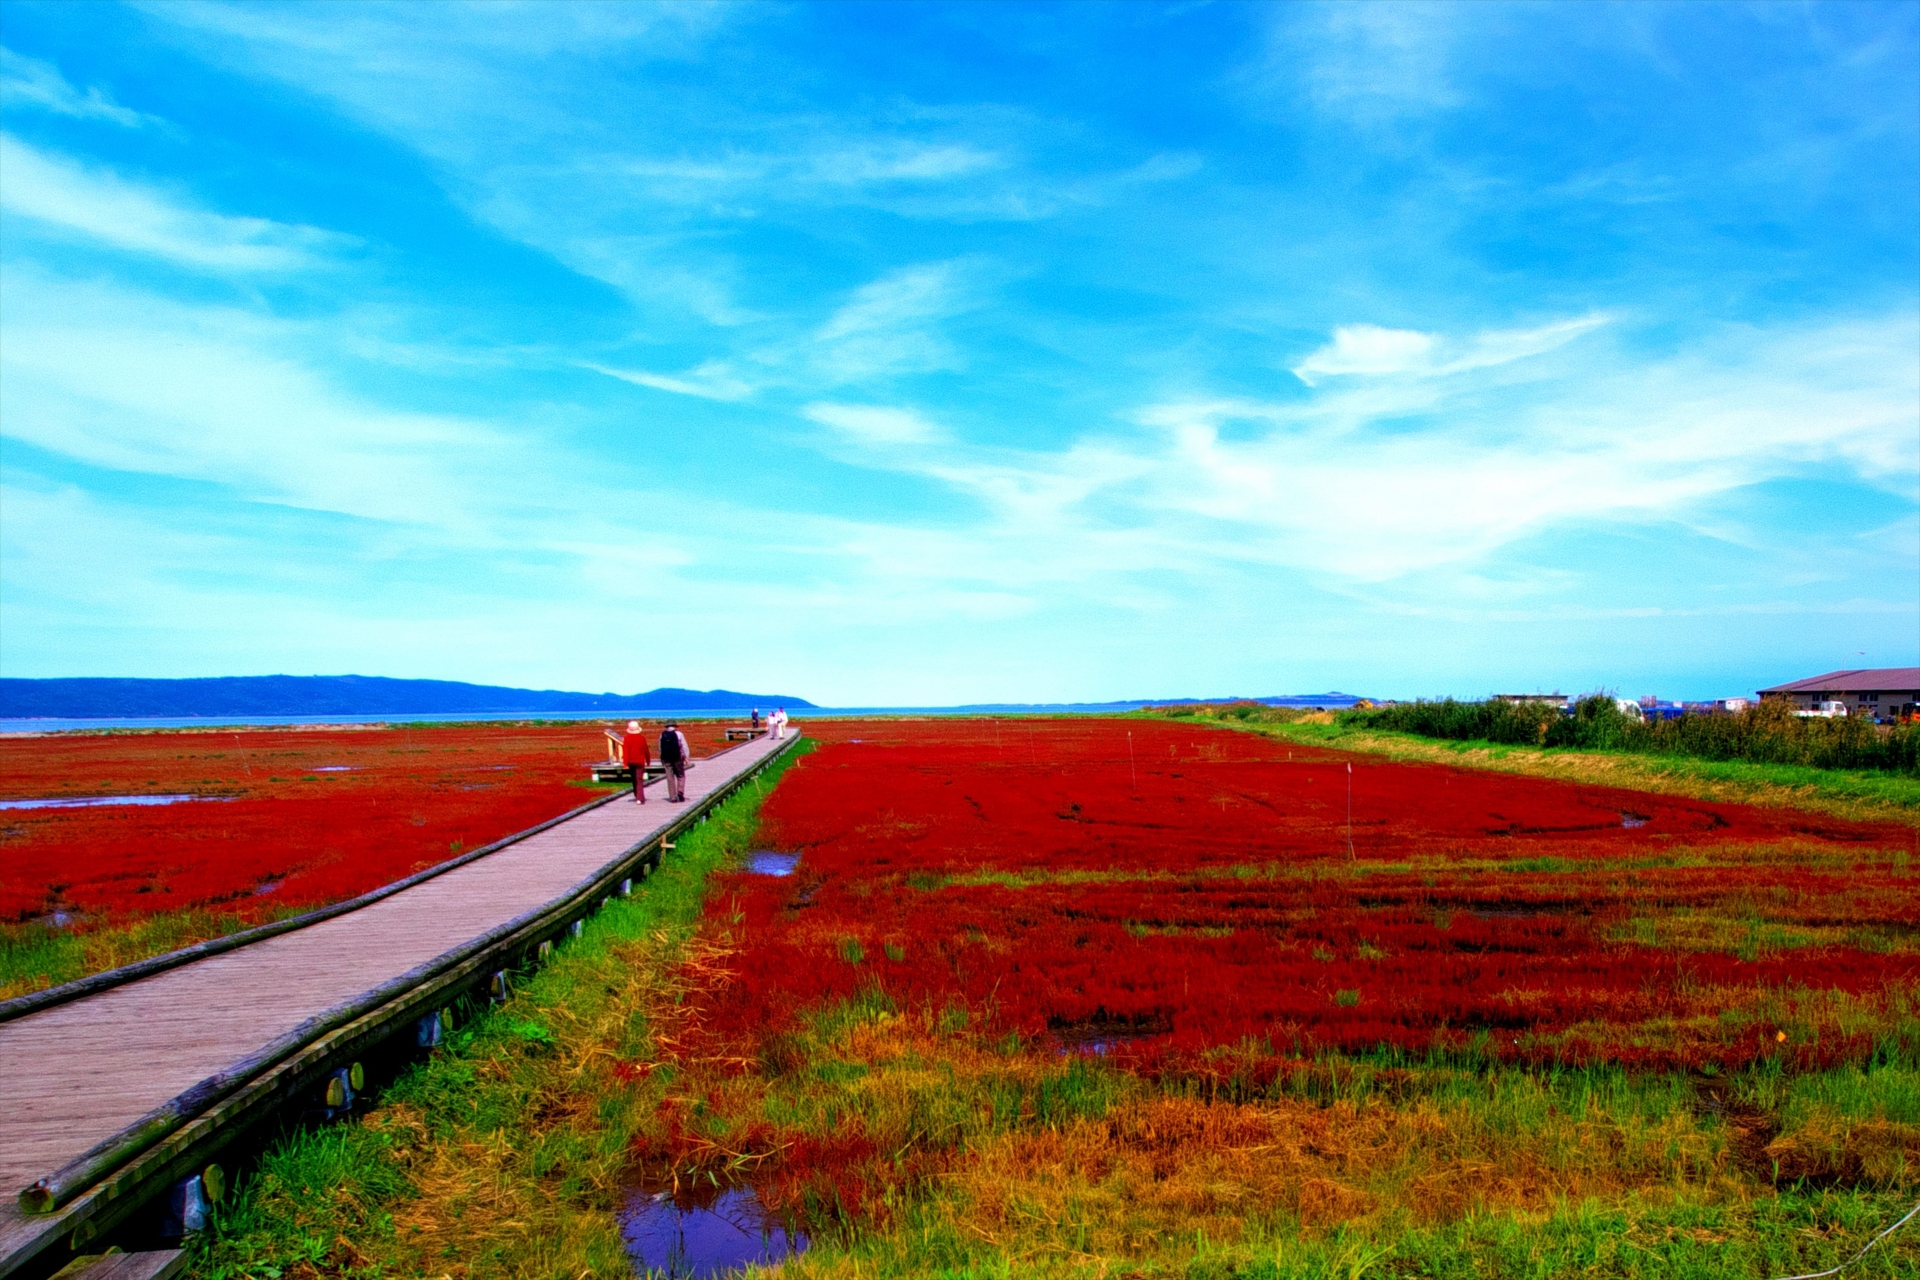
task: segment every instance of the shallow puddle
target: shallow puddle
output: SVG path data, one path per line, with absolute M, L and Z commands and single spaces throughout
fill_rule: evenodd
M 1549 914 L 1555 914 L 1540 908 L 1520 905 L 1512 906 L 1489 905 L 1467 908 L 1467 914 L 1484 921 L 1505 920 L 1535 920 Z
M 57 909 L 49 913 L 35 918 L 30 922 L 51 928 L 74 928 L 84 923 L 86 918 L 78 912 L 72 912 L 62 909 Z
M 1062 1054 L 1106 1057 L 1171 1031 L 1170 1025 L 1163 1020 L 1154 1019 L 1142 1022 L 1098 1021 L 1075 1024 L 1056 1025 L 1050 1028 Z
M 1650 818 L 1646 816 L 1623 812 L 1621 816 L 1621 826 L 1628 829 L 1642 827 L 1648 824 Z
M 357 767 L 355 766 L 335 765 L 333 766 L 318 766 L 313 768 L 311 772 L 318 773 L 324 773 L 354 771 Z
M 731 1275 L 750 1265 L 773 1265 L 808 1248 L 808 1237 L 798 1225 L 767 1209 L 752 1189 L 736 1185 L 696 1190 L 684 1187 L 679 1196 L 669 1190 L 636 1190 L 619 1216 L 627 1250 L 638 1275 L 676 1280 Z
M 1109 1035 L 1062 1042 L 1062 1053 L 1105 1057 L 1145 1040 L 1150 1037 L 1136 1035 Z
M 206 796 L 191 794 L 164 794 L 9 800 L 0 801 L 0 810 L 13 809 L 57 809 L 111 806 L 154 806 L 199 801 L 228 801 L 235 798 L 228 796 Z
M 744 870 L 750 874 L 777 876 L 788 876 L 794 874 L 800 855 L 780 853 L 766 850 L 757 850 L 749 853 Z

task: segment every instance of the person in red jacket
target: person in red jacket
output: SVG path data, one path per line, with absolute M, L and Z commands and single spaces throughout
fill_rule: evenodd
M 646 736 L 638 721 L 630 721 L 621 744 L 621 761 L 632 770 L 634 802 L 645 804 L 644 790 L 646 769 L 650 761 Z

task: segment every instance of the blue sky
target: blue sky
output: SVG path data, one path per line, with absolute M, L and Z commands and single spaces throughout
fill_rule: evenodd
M 0 669 L 13 676 L 362 673 L 599 690 L 723 685 L 860 705 L 1350 690 L 1392 696 L 1545 688 L 1714 697 L 1841 666 L 1920 664 L 1920 5 L 412 5 L 8 4 L 0 5 L 0 481 Z

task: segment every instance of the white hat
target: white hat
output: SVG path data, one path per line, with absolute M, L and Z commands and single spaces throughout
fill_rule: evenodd
M 626 731 L 634 733 L 640 732 L 641 728 L 640 723 L 636 720 L 629 720 Z

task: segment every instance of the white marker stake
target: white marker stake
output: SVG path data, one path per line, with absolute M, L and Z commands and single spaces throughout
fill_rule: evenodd
M 1355 860 L 1355 856 L 1352 835 L 1352 767 L 1349 761 L 1346 766 L 1348 790 L 1347 836 L 1348 840 L 1350 861 Z

